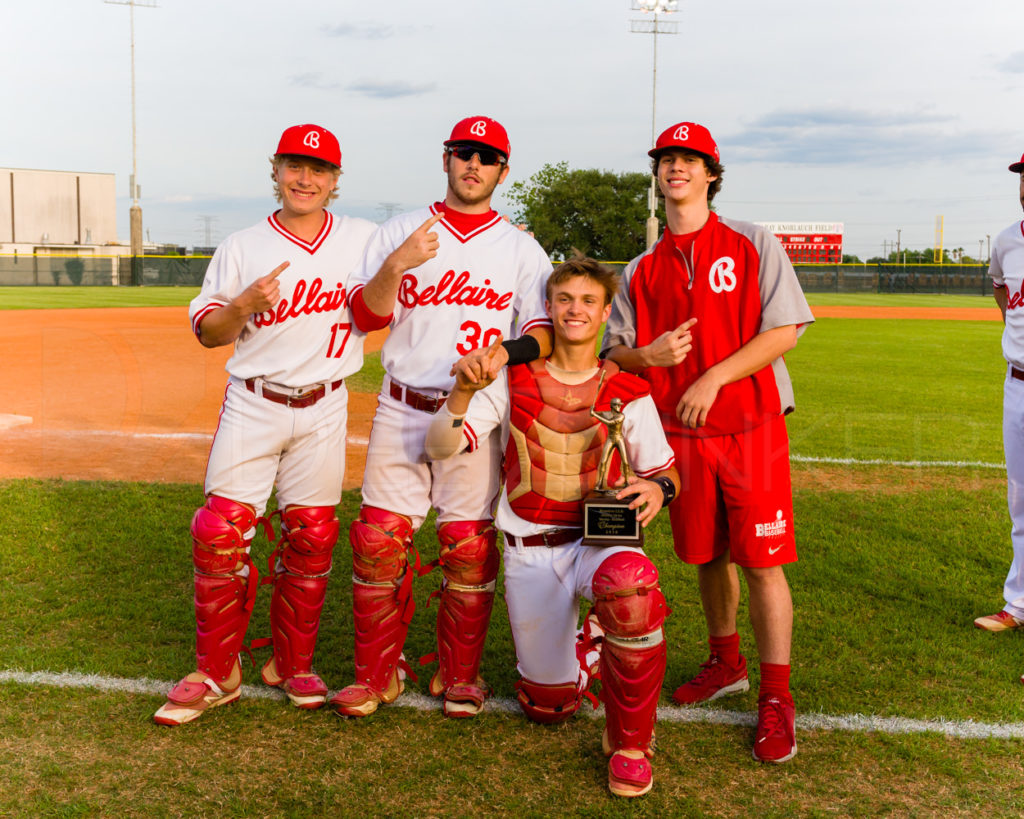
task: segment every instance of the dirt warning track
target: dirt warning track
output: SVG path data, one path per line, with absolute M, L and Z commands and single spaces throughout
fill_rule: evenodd
M 0 329 L 4 389 L 0 394 L 0 478 L 59 477 L 68 479 L 184 482 L 201 483 L 227 380 L 224 367 L 232 348 L 203 348 L 191 333 L 186 307 L 4 311 Z M 361 476 L 365 443 L 377 396 L 354 394 L 350 398 L 350 453 L 345 485 L 358 485 Z M 384 334 L 370 335 L 366 350 L 378 349 Z

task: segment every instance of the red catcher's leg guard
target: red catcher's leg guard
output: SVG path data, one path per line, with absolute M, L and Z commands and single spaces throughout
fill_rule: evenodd
M 347 687 L 333 697 L 331 703 L 341 715 L 364 716 L 372 713 L 380 702 L 392 702 L 402 691 L 399 667 L 405 667 L 401 655 L 413 612 L 412 572 L 407 563 L 414 529 L 408 517 L 365 505 L 350 528 L 354 572 L 353 603 L 355 634 L 355 684 Z
M 656 709 L 666 666 L 666 651 L 661 626 L 669 612 L 658 583 L 657 570 L 646 556 L 637 552 L 620 552 L 611 556 L 601 564 L 593 579 L 594 609 L 605 632 L 600 668 L 607 719 L 606 727 L 607 743 L 611 751 L 636 750 L 649 754 L 656 718 Z
M 198 669 L 220 685 L 229 681 L 235 668 L 249 622 L 257 585 L 257 577 L 246 550 L 256 521 L 255 511 L 248 505 L 211 495 L 193 517 L 191 527 L 195 573 L 196 656 Z
M 495 584 L 500 560 L 496 545 L 496 531 L 490 521 L 451 521 L 438 526 L 438 537 L 440 542 L 439 561 L 444 574 L 437 624 L 439 670 L 430 683 L 431 694 L 444 696 L 443 710 L 447 716 L 458 717 L 472 716 L 479 713 L 489 691 L 478 674 L 493 605 Z
M 284 542 L 276 569 L 270 613 L 276 676 L 286 680 L 296 675 L 309 674 L 312 669 L 312 661 L 331 564 L 333 549 L 338 537 L 339 525 L 333 507 L 287 507 L 282 514 L 282 535 Z
M 541 684 L 522 678 L 517 684 L 517 699 L 526 716 L 533 721 L 544 724 L 554 724 L 562 722 L 573 716 L 579 708 L 581 701 L 581 694 L 576 683 L 570 682 L 559 684 Z

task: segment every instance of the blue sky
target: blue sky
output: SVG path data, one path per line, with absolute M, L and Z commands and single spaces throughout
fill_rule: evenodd
M 135 9 L 138 157 L 145 230 L 152 241 L 202 245 L 208 222 L 216 240 L 259 219 L 273 208 L 267 162 L 283 127 L 301 122 L 320 123 L 340 136 L 345 173 L 336 210 L 379 220 L 388 209 L 411 210 L 443 195 L 440 146 L 456 119 L 477 113 L 492 116 L 506 124 L 512 143 L 510 182 L 527 178 L 548 162 L 621 171 L 644 170 L 652 131 L 652 36 L 630 33 L 630 20 L 642 18 L 626 0 L 566 0 L 432 4 L 402 0 L 376 4 L 329 0 L 270 2 L 159 0 L 159 7 Z M 1020 216 L 1016 180 L 1005 167 L 1024 153 L 1024 11 L 1017 0 L 979 0 L 953 14 L 924 0 L 866 0 L 850 3 L 683 0 L 672 20 L 680 33 L 658 37 L 657 131 L 684 118 L 708 125 L 719 144 L 727 173 L 717 206 L 724 215 L 755 221 L 844 222 L 847 252 L 872 256 L 898 237 L 907 248 L 933 246 L 936 215 L 945 216 L 944 244 L 977 256 L 979 243 Z M 131 171 L 129 9 L 97 0 L 46 0 L 4 9 L 1 166 L 117 173 L 119 232 L 127 241 L 128 176 Z

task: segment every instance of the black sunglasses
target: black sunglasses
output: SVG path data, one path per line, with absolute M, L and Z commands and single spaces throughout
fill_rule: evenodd
M 459 145 L 461 146 L 451 146 L 447 148 L 448 153 L 455 156 L 462 161 L 467 162 L 471 160 L 474 154 L 478 156 L 481 165 L 490 166 L 498 164 L 503 165 L 507 164 L 507 159 L 497 151 L 475 146 Z

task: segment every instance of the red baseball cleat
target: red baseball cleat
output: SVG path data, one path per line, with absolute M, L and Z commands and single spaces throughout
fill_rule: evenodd
M 1006 611 L 1002 610 L 995 614 L 976 618 L 974 622 L 975 627 L 991 632 L 996 632 L 1017 629 L 1024 627 L 1024 623 Z
M 708 660 L 700 666 L 704 669 L 693 679 L 678 688 L 672 695 L 672 699 L 679 704 L 688 705 L 713 700 L 732 694 L 749 691 L 749 684 L 745 657 L 740 654 L 740 664 L 735 667 L 724 666 L 717 654 L 712 654 Z
M 783 697 L 775 694 L 759 697 L 758 725 L 753 750 L 753 758 L 761 762 L 782 763 L 791 759 L 798 753 L 795 738 L 795 710 L 791 696 Z

